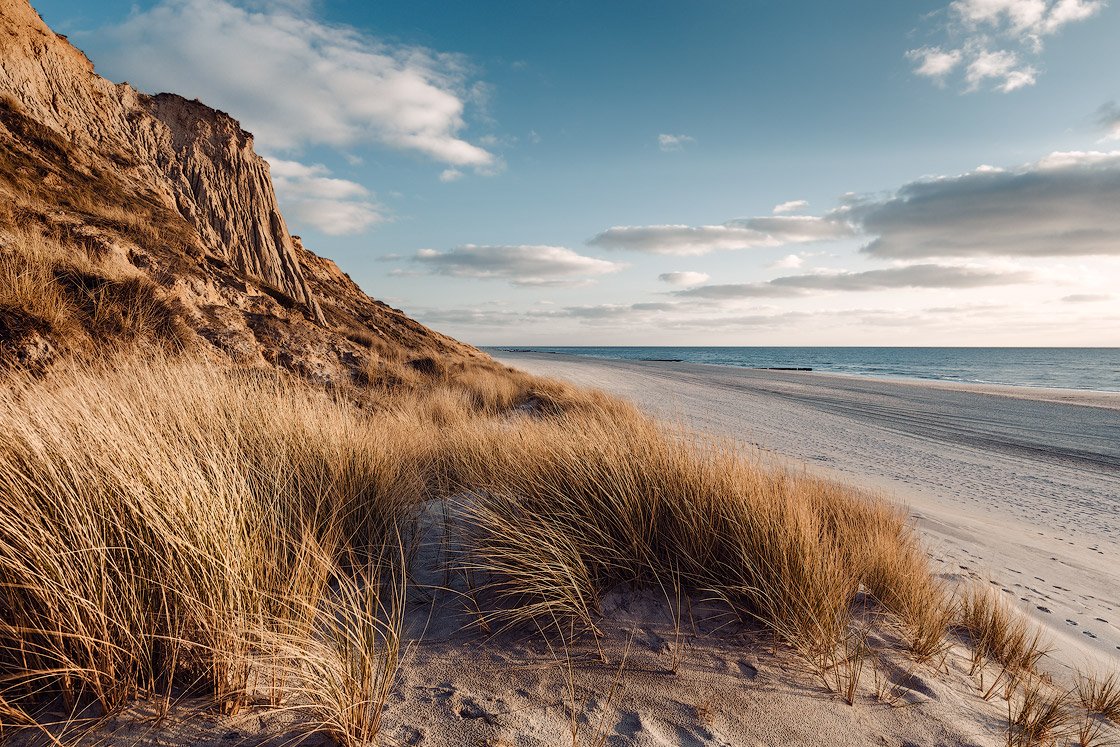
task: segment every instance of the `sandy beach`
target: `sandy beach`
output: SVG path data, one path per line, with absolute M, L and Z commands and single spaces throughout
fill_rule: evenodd
M 944 576 L 989 578 L 1049 630 L 1056 648 L 1054 658 L 1072 665 L 1115 663 L 1120 657 L 1120 394 L 900 381 L 803 372 L 763 371 L 671 362 L 626 362 L 548 354 L 499 352 L 499 360 L 524 370 L 598 388 L 629 399 L 657 417 L 719 436 L 730 437 L 797 466 L 880 490 L 908 506 Z

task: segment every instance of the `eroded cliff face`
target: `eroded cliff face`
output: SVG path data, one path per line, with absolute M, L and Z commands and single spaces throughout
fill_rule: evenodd
M 4 0 L 0 18 L 5 33 L 0 39 L 0 94 L 7 94 L 27 117 L 58 132 L 73 144 L 77 165 L 118 171 L 125 180 L 152 189 L 167 206 L 175 209 L 196 231 L 201 248 L 303 305 L 314 319 L 322 320 L 317 304 L 310 294 L 286 226 L 278 209 L 267 163 L 254 152 L 252 136 L 228 115 L 170 93 L 151 97 L 139 93 L 126 84 L 115 85 L 97 75 L 88 59 L 61 37 L 54 34 L 24 0 Z
M 149 155 L 170 182 L 178 210 L 196 229 L 206 247 L 220 248 L 223 256 L 237 268 L 283 292 L 308 307 L 317 318 L 322 319 L 316 302 L 310 293 L 285 222 L 278 209 L 267 162 L 253 152 L 253 139 L 233 119 L 202 104 L 171 94 L 161 94 L 144 101 L 156 124 L 137 116 L 137 127 L 147 127 L 152 137 Z
M 328 384 L 366 380 L 385 356 L 400 361 L 433 354 L 451 360 L 484 360 L 482 353 L 435 332 L 368 296 L 330 261 L 316 256 L 292 237 L 278 209 L 267 163 L 253 151 L 253 137 L 228 115 L 172 94 L 146 95 L 99 77 L 88 59 L 65 39 L 49 29 L 26 0 L 0 0 L 0 363 L 45 366 L 64 348 L 99 352 L 104 343 L 126 338 L 156 339 L 245 365 L 279 365 Z

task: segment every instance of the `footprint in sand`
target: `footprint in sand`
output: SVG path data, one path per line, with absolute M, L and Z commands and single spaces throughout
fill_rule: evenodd
M 671 646 L 667 640 L 653 631 L 648 631 L 645 643 L 649 650 L 655 653 L 666 653 L 670 651 Z
M 701 726 L 691 727 L 676 725 L 677 737 L 677 743 L 682 747 L 704 747 L 712 743 L 713 735 L 709 730 Z
M 1045 613 L 1050 614 L 1052 611 L 1048 608 L 1044 606 L 1037 606 L 1037 609 Z
M 741 675 L 749 679 L 754 679 L 758 673 L 758 669 L 753 665 L 745 661 L 739 661 L 738 665 Z
M 638 713 L 632 711 L 628 711 L 621 714 L 621 718 L 614 731 L 618 735 L 629 738 L 634 738 L 643 728 L 641 717 Z
M 1096 639 L 1097 637 L 1095 634 L 1090 631 L 1086 630 L 1083 630 L 1082 633 L 1087 636 L 1091 638 Z
M 1071 625 L 1072 626 L 1078 626 L 1077 622 L 1070 619 L 1066 619 L 1067 624 Z
M 482 719 L 489 724 L 495 724 L 494 716 L 489 713 L 475 700 L 469 696 L 461 697 L 453 698 L 452 708 L 452 712 L 461 719 L 468 720 Z

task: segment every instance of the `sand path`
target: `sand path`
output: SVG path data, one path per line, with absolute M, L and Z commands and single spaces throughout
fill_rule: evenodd
M 502 362 L 538 374 L 557 377 L 624 396 L 656 416 L 747 443 L 849 481 L 880 489 L 908 505 L 945 575 L 989 577 L 1050 630 L 1065 662 L 1080 665 L 1120 659 L 1120 394 L 930 384 L 801 372 L 762 371 L 680 363 L 612 361 L 559 355 L 494 352 Z

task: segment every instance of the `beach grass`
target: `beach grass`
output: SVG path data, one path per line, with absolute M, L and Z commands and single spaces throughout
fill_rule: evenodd
M 355 405 L 353 392 L 329 392 L 276 371 L 225 367 L 150 353 L 104 363 L 62 362 L 44 376 L 13 372 L 0 392 L 0 723 L 5 730 L 28 728 L 60 713 L 112 714 L 137 698 L 200 694 L 227 715 L 261 702 L 292 713 L 346 745 L 373 740 L 400 668 L 410 539 L 423 507 L 442 501 L 456 517 L 457 568 L 479 580 L 478 615 L 486 627 L 530 626 L 568 635 L 596 634 L 604 593 L 622 587 L 704 596 L 829 672 L 849 658 L 855 610 L 873 607 L 884 624 L 900 631 L 915 660 L 926 661 L 941 653 L 954 615 L 987 659 L 1029 668 L 1042 652 L 1038 639 L 1022 631 L 1008 611 L 979 594 L 964 597 L 959 613 L 951 592 L 936 580 L 903 511 L 879 497 L 800 472 L 767 465 L 731 444 L 659 424 L 623 401 L 489 364 L 440 367 L 398 356 L 391 365 L 418 371 L 426 386 L 371 387 Z M 859 685 L 859 671 L 843 688 L 851 701 Z

